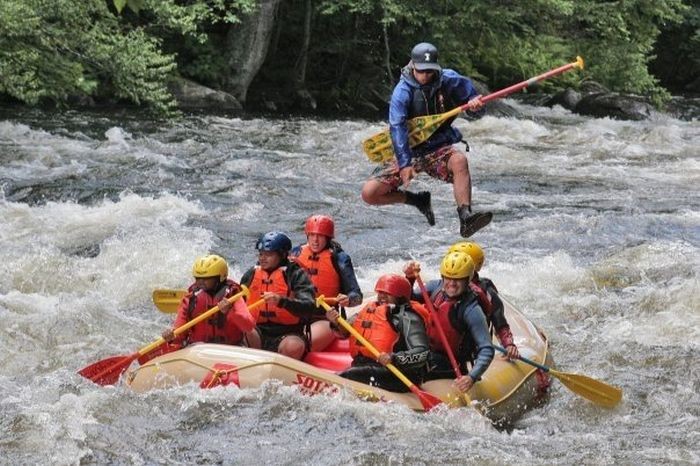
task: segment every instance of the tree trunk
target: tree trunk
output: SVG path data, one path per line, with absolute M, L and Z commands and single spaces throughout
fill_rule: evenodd
M 310 43 L 311 33 L 312 5 L 312 0 L 305 0 L 305 10 L 303 34 L 302 44 L 300 48 L 300 52 L 295 63 L 295 87 L 302 90 L 305 86 L 305 81 L 308 58 L 308 52 Z
M 394 87 L 395 83 L 392 72 L 390 59 L 391 55 L 391 50 L 389 42 L 388 29 L 386 23 L 383 23 L 382 28 L 385 54 L 384 58 L 386 69 L 387 74 L 391 87 Z
M 239 102 L 245 102 L 248 88 L 265 60 L 268 48 L 274 29 L 277 11 L 281 0 L 259 0 L 256 10 L 250 14 L 241 18 L 241 23 L 229 27 L 226 40 L 228 75 L 225 79 L 227 92 L 231 93 Z
M 308 54 L 311 36 L 311 28 L 313 8 L 313 0 L 305 0 L 305 9 L 304 24 L 302 44 L 295 64 L 294 75 L 294 87 L 298 105 L 304 109 L 316 109 L 317 105 L 316 101 L 306 87 L 305 83 L 308 60 Z

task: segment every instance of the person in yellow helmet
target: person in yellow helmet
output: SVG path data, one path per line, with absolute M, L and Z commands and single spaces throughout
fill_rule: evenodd
M 192 274 L 195 280 L 181 302 L 172 328 L 166 329 L 162 334 L 163 339 L 170 343 L 181 346 L 199 342 L 239 345 L 245 344 L 245 333 L 252 331 L 255 326 L 255 322 L 243 299 L 238 299 L 232 304 L 226 299 L 241 291 L 240 285 L 228 277 L 228 264 L 221 256 L 212 254 L 198 258 L 193 265 Z M 214 307 L 218 306 L 220 311 L 206 321 L 201 322 L 182 334 L 175 336 L 173 330 Z
M 517 359 L 519 356 L 519 352 L 515 344 L 511 330 L 504 313 L 504 305 L 493 282 L 489 279 L 484 277 L 480 277 L 479 273 L 485 261 L 485 255 L 483 249 L 475 242 L 460 241 L 454 244 L 448 249 L 447 253 L 456 252 L 463 252 L 469 255 L 473 261 L 475 266 L 475 272 L 470 285 L 487 317 L 487 322 L 498 338 L 501 344 L 507 351 L 506 357 L 510 359 Z
M 475 268 L 470 256 L 462 252 L 451 252 L 444 257 L 440 265 L 441 280 L 429 282 L 426 286 L 435 312 L 431 317 L 431 323 L 428 333 L 430 344 L 430 355 L 429 370 L 426 380 L 455 378 L 455 385 L 465 393 L 479 380 L 490 364 L 494 356 L 494 352 L 484 313 L 476 296 L 470 288 L 470 284 Z M 448 350 L 454 355 L 460 367 L 461 377 L 457 377 L 448 355 Z M 419 264 L 412 262 L 407 278 L 415 279 L 415 274 L 419 269 Z M 444 332 L 449 348 L 445 347 L 439 334 L 438 323 Z M 417 300 L 422 301 L 422 296 L 413 295 Z M 471 365 L 471 369 L 467 371 L 467 364 Z

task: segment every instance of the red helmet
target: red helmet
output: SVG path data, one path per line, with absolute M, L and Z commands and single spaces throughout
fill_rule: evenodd
M 395 297 L 400 297 L 409 300 L 412 294 L 412 287 L 409 281 L 403 276 L 395 274 L 386 274 L 379 278 L 375 286 L 375 292 L 384 292 Z
M 323 235 L 329 238 L 334 238 L 334 223 L 331 217 L 323 215 L 313 215 L 306 220 L 305 227 L 305 235 L 314 234 L 318 234 Z

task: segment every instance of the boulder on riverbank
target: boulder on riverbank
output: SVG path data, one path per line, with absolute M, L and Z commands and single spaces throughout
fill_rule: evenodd
M 575 113 L 600 118 L 606 117 L 623 120 L 643 120 L 661 114 L 646 97 L 616 93 L 593 81 L 587 81 L 577 90 L 569 88 L 553 95 L 539 94 L 517 94 L 513 96 L 531 105 L 553 106 L 558 105 Z M 212 89 L 188 80 L 180 78 L 172 83 L 170 88 L 178 103 L 180 109 L 242 110 L 243 107 L 235 97 L 225 92 Z M 276 113 L 283 112 L 328 113 L 327 102 L 317 102 L 315 97 L 308 91 L 292 95 L 288 95 L 274 89 L 251 95 L 246 108 Z M 676 118 L 687 120 L 700 118 L 700 98 L 684 97 L 673 97 L 663 111 Z M 357 108 L 335 108 L 335 111 L 341 110 L 346 114 L 371 114 L 380 113 L 380 117 L 385 117 L 388 105 L 382 95 L 371 94 L 364 100 L 356 102 Z M 499 99 L 485 104 L 485 114 L 498 117 L 522 118 L 522 114 L 518 109 Z M 475 88 L 482 95 L 487 95 L 491 92 L 483 82 L 474 81 Z M 468 119 L 475 119 L 474 115 L 468 112 L 461 115 Z M 340 104 L 336 101 L 336 107 Z
M 183 78 L 178 78 L 169 83 L 169 89 L 178 103 L 178 107 L 183 110 L 206 109 L 214 108 L 220 110 L 240 110 L 243 108 L 239 101 L 232 95 L 222 91 L 215 90 Z
M 611 92 L 605 93 L 594 93 L 583 96 L 575 106 L 573 111 L 579 114 L 597 117 L 607 117 L 624 120 L 644 120 L 660 113 L 643 97 L 632 95 L 627 95 Z
M 579 114 L 601 118 L 607 117 L 624 120 L 643 120 L 659 113 L 648 99 L 639 96 L 622 94 L 610 91 L 600 84 L 594 81 L 587 81 L 581 84 L 580 91 L 568 88 L 550 97 L 542 103 L 547 106 L 559 105 L 571 111 Z

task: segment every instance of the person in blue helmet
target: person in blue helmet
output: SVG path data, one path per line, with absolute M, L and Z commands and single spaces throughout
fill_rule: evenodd
M 250 289 L 249 304 L 264 298 L 265 304 L 254 311 L 257 327 L 248 336 L 249 346 L 275 352 L 301 360 L 309 350 L 308 323 L 315 314 L 321 316 L 326 315 L 315 306 L 315 288 L 305 272 L 299 265 L 288 260 L 288 255 L 293 245 L 288 236 L 281 232 L 272 231 L 262 235 L 256 243 L 258 254 L 258 264 L 247 271 L 241 278 L 241 283 Z
M 371 205 L 382 205 L 402 203 L 414 206 L 424 215 L 431 226 L 435 224 L 430 191 L 414 193 L 406 189 L 417 173 L 424 172 L 432 177 L 452 184 L 460 225 L 460 236 L 467 237 L 489 224 L 492 218 L 492 212 L 472 212 L 471 180 L 467 157 L 455 144 L 463 140 L 461 133 L 447 122 L 437 129 L 425 142 L 410 148 L 407 122 L 416 117 L 446 112 L 465 103 L 469 104 L 468 110 L 478 112 L 483 104 L 470 79 L 453 70 L 441 67 L 438 62 L 438 50 L 434 45 L 422 41 L 412 49 L 410 62 L 402 69 L 400 82 L 395 86 L 391 99 L 389 111 L 389 122 L 391 138 L 395 153 L 395 160 L 376 168 L 362 188 L 362 200 Z

